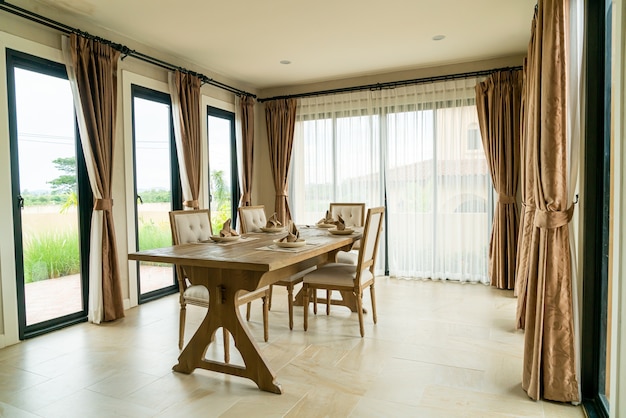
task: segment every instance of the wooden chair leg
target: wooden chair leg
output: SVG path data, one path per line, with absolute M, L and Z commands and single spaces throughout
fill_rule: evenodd
M 251 308 L 251 302 L 249 302 L 247 303 L 246 312 L 246 320 L 248 321 L 250 320 Z
M 361 337 L 364 337 L 363 313 L 362 304 L 362 294 L 363 293 L 359 292 L 354 296 L 356 296 L 356 300 L 358 317 L 359 321 L 360 333 Z
M 370 292 L 372 309 L 373 323 L 377 323 L 376 303 L 374 283 L 373 282 L 370 286 Z
M 326 303 L 327 301 L 326 308 L 326 314 L 329 315 L 330 313 L 330 307 L 331 301 L 330 303 L 331 297 L 331 290 L 327 290 L 326 293 Z
M 184 335 L 185 326 L 186 318 L 186 308 L 185 304 L 181 304 L 180 314 L 179 321 L 179 338 L 178 345 L 179 349 L 183 349 Z
M 289 329 L 292 330 L 293 328 L 293 293 L 294 285 L 290 283 L 287 287 L 288 295 L 288 304 L 289 324 Z
M 225 363 L 229 363 L 230 359 L 230 355 L 229 346 L 230 348 L 229 341 L 229 336 L 228 332 L 226 328 L 222 328 L 223 332 L 224 352 L 224 361 Z
M 269 285 L 269 295 L 268 310 L 271 310 L 272 294 L 273 289 L 273 285 Z
M 269 299 L 268 301 L 269 296 L 266 296 L 262 298 L 263 304 L 263 321 L 264 337 L 264 341 L 267 342 L 269 338 L 268 319 L 269 303 Z
M 302 288 L 303 300 L 304 314 L 304 318 L 303 323 L 304 331 L 307 331 L 308 325 L 309 293 L 309 289 L 307 285 L 305 283 Z
M 317 288 L 313 288 L 312 290 L 313 300 L 313 309 L 315 316 L 317 313 Z

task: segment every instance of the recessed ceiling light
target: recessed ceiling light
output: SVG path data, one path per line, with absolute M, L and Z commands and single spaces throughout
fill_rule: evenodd
M 281 60 L 280 63 L 286 65 L 291 64 L 291 61 L 287 60 Z
M 437 41 L 443 40 L 445 37 L 445 35 L 436 35 L 432 37 L 432 40 Z

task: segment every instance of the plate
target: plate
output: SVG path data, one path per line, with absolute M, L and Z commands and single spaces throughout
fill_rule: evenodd
M 337 227 L 335 226 L 337 225 L 333 224 L 318 223 L 315 225 L 319 228 L 330 228 Z
M 354 230 L 350 228 L 346 228 L 343 230 L 333 229 L 329 229 L 328 232 L 335 235 L 349 235 L 353 233 L 354 231 Z
M 284 227 L 260 227 L 261 231 L 269 233 L 283 232 L 284 231 Z
M 306 242 L 304 239 L 298 239 L 297 241 L 293 242 L 283 242 L 277 239 L 272 241 L 279 247 L 286 248 L 293 248 L 305 246 Z
M 241 237 L 240 235 L 234 236 L 221 237 L 221 236 L 214 235 L 210 237 L 212 241 L 217 242 L 230 242 L 239 240 Z

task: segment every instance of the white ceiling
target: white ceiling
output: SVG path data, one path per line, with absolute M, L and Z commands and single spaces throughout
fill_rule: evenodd
M 234 80 L 259 89 L 294 85 L 524 54 L 528 44 L 535 0 L 218 0 L 36 0 L 33 4 L 41 3 L 62 10 L 63 15 L 84 20 Z M 432 41 L 434 35 L 446 35 L 442 41 Z M 281 59 L 292 61 L 289 65 L 280 64 Z

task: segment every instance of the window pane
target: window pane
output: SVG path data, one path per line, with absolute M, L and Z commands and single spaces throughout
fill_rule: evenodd
M 138 250 L 143 250 L 168 246 L 172 244 L 168 213 L 172 206 L 171 180 L 172 176 L 171 163 L 171 147 L 170 105 L 163 103 L 134 96 L 134 139 L 135 149 L 136 185 L 138 197 L 137 212 Z M 139 283 L 140 293 L 143 294 L 172 286 L 174 284 L 173 269 L 169 264 L 140 262 Z
M 233 204 L 233 186 L 232 145 L 232 124 L 231 120 L 220 117 L 210 115 L 208 118 L 208 144 L 209 152 L 210 192 L 211 200 L 210 205 L 212 226 L 214 234 L 218 234 L 227 218 L 234 219 L 234 215 L 232 210 Z
M 24 208 L 21 213 L 26 321 L 27 326 L 78 312 L 83 311 L 79 241 L 75 122 L 73 100 L 68 80 L 15 67 L 15 83 L 20 194 L 24 199 Z

